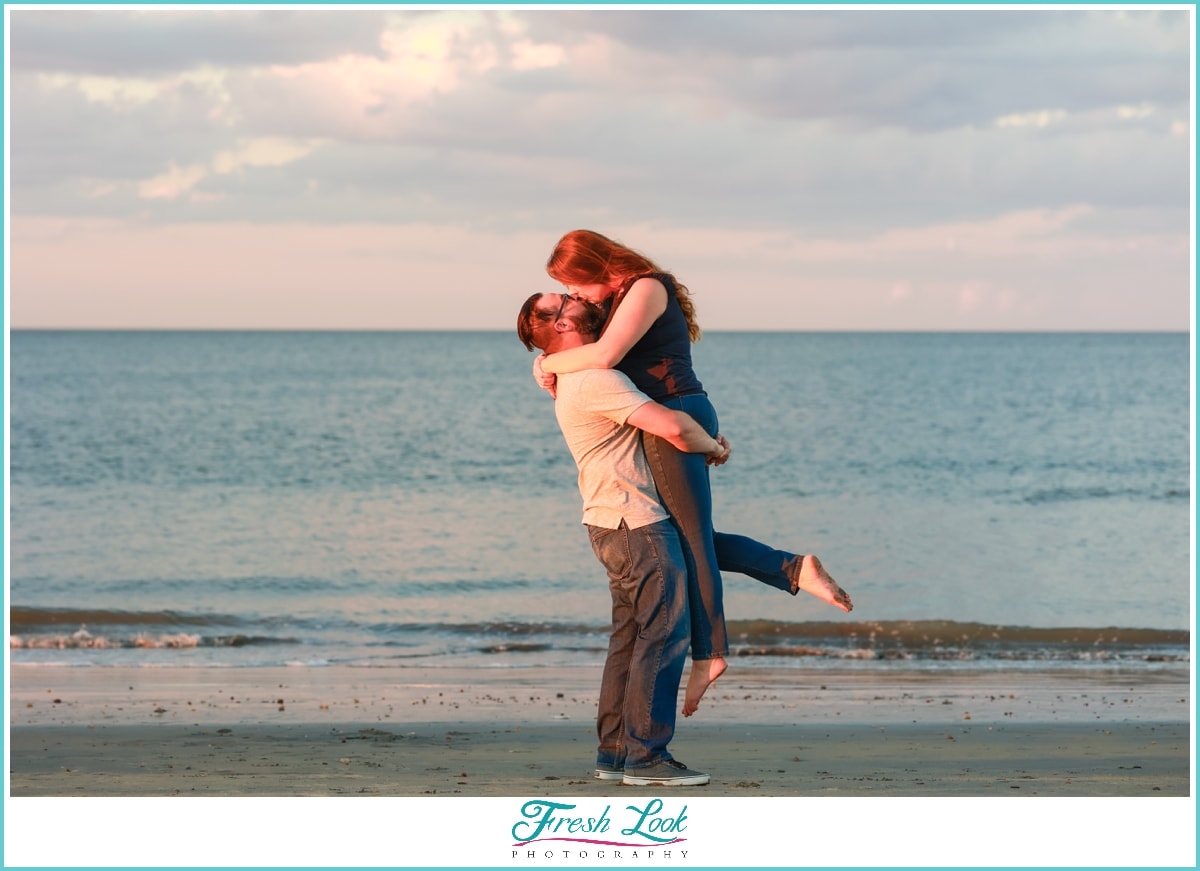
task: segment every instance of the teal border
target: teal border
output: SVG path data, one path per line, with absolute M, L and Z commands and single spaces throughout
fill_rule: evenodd
M 1033 9 L 1045 9 L 1069 7 L 1124 8 L 1141 6 L 1168 9 L 1191 10 L 1194 28 L 1197 3 L 1156 3 L 1140 0 L 1130 3 L 1089 3 L 1084 0 L 1066 0 L 1058 3 L 1040 2 L 1028 3 L 1011 0 L 989 3 L 960 3 L 941 0 L 917 4 L 903 2 L 899 0 L 884 0 L 880 2 L 868 2 L 864 0 L 839 0 L 833 3 L 794 3 L 781 0 L 755 0 L 753 6 L 805 7 L 884 7 L 888 6 L 907 7 L 919 6 L 923 7 L 986 8 L 1018 7 Z M 5 248 L 3 257 L 4 275 L 4 354 L 0 364 L 0 378 L 3 384 L 5 419 L 4 431 L 0 436 L 0 442 L 5 454 L 4 487 L 0 495 L 0 506 L 4 511 L 6 536 L 0 547 L 4 554 L 4 607 L 8 607 L 7 515 L 8 507 L 8 391 L 9 357 L 8 339 L 10 327 L 9 321 L 8 238 L 8 212 L 7 207 L 0 219 L 0 226 L 4 230 Z M 537 0 L 515 3 L 490 2 L 476 3 L 469 0 L 453 0 L 436 4 L 387 2 L 383 0 L 361 0 L 354 5 L 365 6 L 445 6 L 464 5 L 485 7 L 512 8 L 558 7 L 576 5 L 634 9 L 670 6 L 703 7 L 708 6 L 735 7 L 740 4 L 705 0 L 690 3 L 685 0 L 667 0 L 661 3 L 631 3 L 608 0 L 583 4 L 559 3 L 552 0 Z M 147 2 L 126 4 L 69 2 L 61 3 L 50 0 L 34 0 L 24 3 L 0 3 L 0 9 L 6 12 L 10 8 L 32 8 L 43 6 L 67 9 L 79 9 L 110 5 L 119 5 L 133 9 L 168 5 L 231 6 L 336 6 L 337 4 L 304 1 L 299 3 L 283 0 L 267 0 L 257 3 L 241 2 L 210 4 L 201 2 L 178 4 Z M 3 96 L 7 95 L 8 56 L 5 50 L 7 37 L 7 16 L 0 20 L 0 86 L 4 87 Z M 1193 376 L 1193 391 L 1195 391 L 1195 342 L 1197 323 L 1197 303 L 1195 273 L 1195 249 L 1192 254 L 1192 295 L 1193 305 L 1191 326 L 1193 346 L 1192 372 Z M 602 865 L 598 863 L 581 863 L 575 867 L 582 869 L 603 868 L 639 869 L 649 867 L 667 867 L 642 864 Z M 554 868 L 562 866 L 549 864 L 536 865 L 488 866 L 462 866 L 497 871 L 512 871 L 516 868 Z M 0 194 L 7 195 L 7 146 L 0 160 L 4 170 L 0 177 Z M 1193 168 L 1192 187 L 1193 239 L 1195 235 L 1195 167 L 1196 143 L 1193 135 Z M 682 864 L 675 866 L 695 871 L 727 871 L 723 866 L 696 866 Z M 1195 131 L 1196 85 L 1194 64 L 1195 48 L 1193 44 L 1192 123 Z M 0 702 L 6 725 L 8 721 L 8 688 L 6 683 L 4 697 Z M 749 871 L 777 871 L 777 866 L 746 866 Z M 837 866 L 833 871 L 852 871 L 876 866 Z M 995 838 L 1021 837 L 1019 832 L 996 832 Z M 1200 468 L 1200 447 L 1193 452 L 1193 468 Z M 379 866 L 344 866 L 348 869 L 361 869 L 365 871 L 378 871 Z M 145 869 L 156 868 L 197 867 L 193 866 L 165 866 L 137 866 Z M 1078 832 L 1063 832 L 1065 838 L 1087 836 Z M 982 866 L 937 866 L 941 869 L 970 868 Z M 254 866 L 260 868 L 309 867 L 310 866 Z M 40 869 L 88 866 L 36 866 Z M 1197 760 L 1192 756 L 1193 786 Z M 1196 432 L 1197 419 L 1193 417 L 1192 426 L 1193 438 Z M 198 833 L 197 837 L 215 836 L 215 833 Z M 798 841 L 802 843 L 805 833 L 798 833 Z M 1193 685 L 1193 719 L 1195 715 L 1195 702 Z M 1145 837 L 1154 837 L 1155 833 L 1141 833 Z M 1130 832 L 1130 837 L 1139 837 L 1138 833 Z M 338 837 L 337 832 L 331 832 L 331 837 Z M 1016 866 L 984 866 L 998 868 Z M 6 122 L 5 139 L 7 145 L 7 126 Z M 5 653 L 5 665 L 7 670 L 7 653 Z M 93 867 L 121 867 L 114 865 Z M 52 852 L 53 847 L 48 844 L 48 850 Z M 987 810 L 981 806 L 981 814 Z M 1193 561 L 1197 557 L 1193 551 Z M 5 794 L 3 802 L 9 798 Z M 915 867 L 908 865 L 896 867 Z M 4 108 L 7 114 L 6 102 Z

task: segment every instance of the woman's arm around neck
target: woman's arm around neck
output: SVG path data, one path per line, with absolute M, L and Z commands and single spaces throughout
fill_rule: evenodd
M 542 357 L 543 370 L 556 374 L 595 368 L 612 369 L 644 335 L 653 323 L 665 312 L 668 300 L 666 287 L 656 279 L 647 277 L 636 280 L 610 316 L 610 321 L 602 336 L 596 342 Z

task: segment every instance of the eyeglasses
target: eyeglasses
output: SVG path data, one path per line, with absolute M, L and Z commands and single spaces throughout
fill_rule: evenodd
M 552 320 L 550 318 L 548 309 L 536 309 L 534 313 L 541 320 L 549 320 L 554 324 L 561 320 L 567 304 L 571 301 L 572 297 L 568 294 L 561 294 L 562 300 Z

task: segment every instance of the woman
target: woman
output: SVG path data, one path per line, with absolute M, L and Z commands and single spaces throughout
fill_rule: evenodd
M 688 289 L 642 254 L 591 230 L 574 230 L 561 237 L 547 263 L 547 273 L 571 294 L 609 308 L 609 315 L 598 342 L 534 359 L 534 374 L 542 386 L 552 390 L 554 374 L 590 368 L 615 368 L 625 373 L 639 389 L 658 402 L 692 415 L 714 438 L 718 432 L 717 415 L 693 369 L 690 345 L 701 335 Z M 712 506 L 707 463 L 703 455 L 682 453 L 663 440 L 646 434 L 642 443 L 666 509 L 674 516 L 691 557 L 689 568 L 693 667 L 686 687 L 683 714 L 691 716 L 708 686 L 725 671 L 728 652 L 720 569 L 742 573 L 795 595 L 802 589 L 847 612 L 853 608 L 849 596 L 829 577 L 815 556 L 780 551 L 743 536 L 715 533 L 712 527 Z

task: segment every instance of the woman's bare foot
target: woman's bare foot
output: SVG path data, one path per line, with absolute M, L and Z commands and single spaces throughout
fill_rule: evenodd
M 809 554 L 804 556 L 799 576 L 793 581 L 796 590 L 802 590 L 846 612 L 851 611 L 853 607 L 850 597 L 829 575 L 815 555 Z
M 723 674 L 727 667 L 725 659 L 720 657 L 715 657 L 705 660 L 693 660 L 693 665 L 689 677 L 685 693 L 685 701 L 682 711 L 685 716 L 690 716 L 697 710 L 701 698 L 711 683 Z

